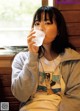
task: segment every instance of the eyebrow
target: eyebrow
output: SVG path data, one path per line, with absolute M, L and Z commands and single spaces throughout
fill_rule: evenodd
M 44 19 L 44 21 L 50 20 L 49 21 L 51 20 L 49 19 Z
M 44 19 L 44 21 L 48 21 L 49 20 L 50 22 L 50 19 Z M 35 22 L 39 21 L 40 20 L 36 19 Z

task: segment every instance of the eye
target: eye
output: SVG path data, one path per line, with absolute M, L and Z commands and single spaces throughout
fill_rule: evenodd
M 45 24 L 48 25 L 53 24 L 49 21 L 45 21 Z
M 40 25 L 40 22 L 37 21 L 33 24 L 36 26 Z

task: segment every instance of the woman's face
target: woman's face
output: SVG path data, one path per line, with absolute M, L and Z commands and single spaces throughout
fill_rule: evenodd
M 37 18 L 34 25 L 35 30 L 36 29 L 37 29 L 41 30 L 45 32 L 45 38 L 43 44 L 51 44 L 52 40 L 53 42 L 54 40 L 58 34 L 57 25 L 55 21 L 53 19 L 53 23 L 50 22 L 48 14 L 45 22 L 45 16 L 43 12 L 41 16 L 41 20 L 40 22 Z

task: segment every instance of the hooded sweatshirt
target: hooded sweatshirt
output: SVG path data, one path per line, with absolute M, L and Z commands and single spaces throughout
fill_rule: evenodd
M 11 89 L 13 94 L 16 98 L 22 102 L 27 102 L 31 96 L 32 97 L 35 94 L 39 83 L 39 70 L 38 65 L 39 67 L 39 61 L 38 54 L 29 52 L 20 52 L 20 53 L 16 55 L 13 61 L 12 66 L 12 78 Z M 62 97 L 61 101 L 59 105 L 59 111 L 76 111 L 77 108 L 77 111 L 80 111 L 80 106 L 79 108 L 80 102 L 80 54 L 73 50 L 69 48 L 67 49 L 65 49 L 65 53 L 62 53 L 60 54 L 61 58 L 59 66 L 60 72 L 64 81 L 65 85 L 65 91 L 63 96 Z

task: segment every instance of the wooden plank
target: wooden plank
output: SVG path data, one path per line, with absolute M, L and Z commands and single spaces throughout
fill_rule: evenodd
M 0 98 L 0 101 L 2 101 L 5 102 L 3 101 L 9 102 L 20 103 L 20 101 L 19 101 L 14 97 L 6 97 L 4 98 Z
M 11 85 L 11 73 L 10 75 L 8 74 L 9 75 L 5 74 L 6 75 L 3 74 L 1 75 L 0 76 L 0 87 L 12 86 Z
M 0 60 L 0 67 L 7 67 L 5 68 L 10 67 L 11 67 L 12 61 L 8 60 Z
M 77 51 L 78 52 L 80 53 L 80 48 L 78 48 Z
M 71 23 L 75 22 L 80 23 L 80 18 L 79 14 L 80 16 L 80 11 L 61 11 L 61 12 L 63 15 L 66 21 L 67 22 L 71 22 Z
M 11 75 L 12 71 L 11 66 L 7 67 L 0 67 L 0 75 L 5 75 L 3 74 L 10 75 Z
M 80 10 L 80 0 L 76 3 L 75 4 L 73 0 L 73 3 L 69 3 L 71 1 L 69 0 L 69 2 L 67 3 L 68 0 L 54 0 L 54 6 L 58 8 L 58 9 L 62 11 L 63 10 L 70 10 L 68 11 L 72 10 L 76 11 L 74 10 Z M 58 1 L 59 1 L 59 2 L 58 3 Z M 63 1 L 63 2 L 62 3 L 62 1 Z M 63 3 L 64 2 L 66 3 Z
M 13 59 L 14 59 L 14 55 L 11 55 L 7 56 L 9 55 L 5 56 L 6 55 L 2 56 L 0 54 L 0 68 L 4 67 L 9 68 L 11 67 Z
M 0 101 L 5 101 L 9 102 L 20 103 L 20 101 L 19 101 L 14 97 L 6 97 L 4 98 L 0 98 Z
M 0 97 L 4 97 L 2 98 L 9 97 L 13 97 L 13 95 L 11 91 L 11 87 L 0 87 Z
M 80 37 L 78 36 L 79 37 L 75 36 L 73 37 L 69 37 L 69 41 L 77 48 L 80 48 Z
M 9 107 L 9 111 L 19 111 L 20 103 L 13 102 L 9 102 Z M 0 101 L 1 102 L 7 102 L 9 101 Z M 0 111 L 1 111 L 1 110 L 0 109 Z M 7 110 L 6 109 L 6 111 L 7 111 Z
M 57 5 L 56 0 L 54 0 L 54 6 L 58 8 L 60 10 L 75 10 L 73 11 L 77 10 L 80 10 L 80 4 L 58 4 Z
M 19 106 L 20 102 L 14 97 L 11 91 L 11 75 L 12 71 L 11 66 L 13 58 L 13 56 L 0 56 L 0 101 L 3 102 L 9 102 L 9 111 L 18 111 L 19 110 Z
M 80 48 L 76 48 L 77 52 L 79 52 L 80 54 Z
M 69 32 L 69 35 L 80 35 L 80 23 L 67 23 L 67 27 Z
M 42 0 L 42 6 L 47 6 L 48 4 L 48 0 Z
M 13 60 L 14 56 L 15 57 L 14 53 L 13 55 L 7 55 L 3 54 L 5 55 L 0 55 L 0 60 Z M 6 51 L 6 50 L 5 49 L 5 51 Z
M 19 111 L 19 108 L 20 104 L 18 103 L 11 102 L 9 105 L 9 111 Z

